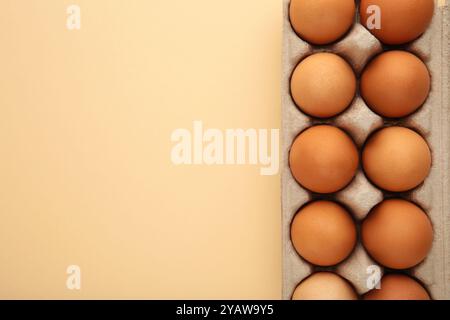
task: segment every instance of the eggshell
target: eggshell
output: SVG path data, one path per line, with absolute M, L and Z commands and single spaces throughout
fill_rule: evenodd
M 361 230 L 362 240 L 363 245 L 367 251 L 376 261 L 385 266 L 394 269 L 405 269 L 413 267 L 421 262 L 427 255 L 432 246 L 433 236 L 433 230 L 431 222 L 423 210 L 414 204 L 408 201 L 400 199 L 390 199 L 382 202 L 374 208 L 363 222 Z
M 290 20 L 293 28 L 300 37 L 309 42 L 314 44 L 321 45 L 330 43 L 342 37 L 349 29 L 353 23 L 355 12 L 355 4 L 354 0 L 292 0 L 290 4 Z
M 336 274 L 329 272 L 319 272 L 312 275 L 301 282 L 295 290 L 292 296 L 292 300 L 357 300 L 358 298 L 357 294 L 351 285 L 345 280 Z
M 429 300 L 431 299 L 428 293 L 422 285 L 412 278 L 408 276 L 399 274 L 389 274 L 384 276 L 381 280 L 381 285 L 380 289 L 374 289 L 367 293 L 363 298 L 365 300 Z
M 380 188 L 394 192 L 400 192 L 407 191 L 416 187 L 423 182 L 428 175 L 431 167 L 431 152 L 425 140 L 417 133 L 410 129 L 402 127 L 387 127 L 370 136 L 365 146 L 362 154 L 362 158 L 364 170 L 369 179 Z
M 361 0 L 360 7 L 360 21 L 374 35 L 381 41 L 386 44 L 395 45 L 407 43 L 419 37 L 428 27 L 432 19 L 434 11 L 434 0 Z M 374 12 L 370 10 L 373 5 L 378 6 L 380 14 L 380 22 L 379 29 L 373 27 L 373 21 Z
M 406 116 L 414 112 L 424 103 L 428 96 L 431 84 L 430 74 L 425 64 L 417 56 L 405 51 L 388 51 L 378 56 L 370 62 L 362 74 L 360 87 L 361 95 L 372 110 L 382 116 L 392 118 L 398 118 Z
M 344 111 L 351 103 L 356 93 L 356 77 L 350 65 L 342 58 L 335 54 L 322 52 L 314 54 L 301 61 L 294 71 L 291 80 L 291 93 L 294 101 L 300 110 L 313 117 L 324 118 L 332 117 Z
M 291 227 L 291 238 L 296 251 L 305 259 L 313 264 L 321 266 L 330 266 L 338 264 L 346 258 L 352 251 L 356 243 L 356 227 L 349 213 L 342 206 L 330 201 L 317 201 L 309 204 L 302 208 L 294 218 Z
M 348 185 L 354 176 L 358 167 L 359 161 L 359 157 L 357 149 L 351 138 L 343 131 L 333 126 L 327 125 L 319 125 L 310 128 L 301 133 L 295 140 L 290 150 L 289 161 L 291 171 L 295 179 L 304 187 L 316 193 L 332 193 L 338 191 Z

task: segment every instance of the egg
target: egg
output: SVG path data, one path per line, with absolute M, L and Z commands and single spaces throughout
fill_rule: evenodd
M 296 214 L 291 225 L 291 238 L 295 249 L 306 260 L 313 264 L 321 266 L 330 266 L 338 264 L 346 258 L 352 251 L 356 243 L 356 227 L 350 215 L 342 206 L 330 201 L 317 201 L 309 204 L 304 207 Z
M 431 299 L 427 291 L 422 285 L 412 278 L 408 276 L 399 274 L 389 274 L 384 276 L 381 280 L 380 285 L 380 289 L 374 289 L 364 295 L 363 299 L 366 300 L 429 300 Z
M 361 0 L 360 7 L 360 22 L 367 27 L 372 34 L 385 44 L 394 45 L 407 43 L 416 39 L 427 29 L 432 19 L 434 10 L 434 0 Z M 379 7 L 379 15 L 373 11 L 374 6 Z M 378 27 L 373 19 L 379 17 L 379 24 Z
M 426 100 L 430 91 L 431 81 L 429 72 L 425 64 L 417 57 L 409 52 L 396 50 L 383 53 L 371 61 L 362 73 L 360 87 L 361 95 L 371 109 L 383 117 L 398 118 L 406 116 L 417 110 Z
M 370 136 L 364 148 L 362 155 L 362 159 L 364 170 L 369 179 L 379 187 L 385 190 L 395 192 L 401 192 L 410 190 L 421 184 L 428 175 L 430 170 L 432 161 L 431 152 L 426 141 L 419 134 L 412 130 L 407 128 L 394 126 L 382 129 Z
M 318 272 L 310 276 L 300 283 L 295 290 L 292 296 L 292 300 L 357 300 L 358 296 L 351 284 L 341 277 L 331 272 Z
M 323 194 L 332 193 L 340 190 L 350 183 L 354 176 L 358 167 L 359 159 L 357 148 L 351 138 L 343 131 L 333 126 L 327 125 L 319 125 L 308 128 L 299 135 L 292 144 L 289 156 L 289 163 L 292 174 L 298 183 L 310 191 Z
M 423 210 L 416 205 L 408 201 L 400 199 L 390 199 L 382 202 L 373 209 L 362 223 L 361 231 L 362 241 L 363 245 L 372 258 L 381 264 L 389 268 L 396 269 L 407 269 L 413 267 L 421 262 L 427 255 L 431 248 L 433 239 L 433 230 L 432 225 L 428 217 Z
M 309 42 L 318 45 L 328 44 L 337 40 L 345 34 L 353 24 L 355 13 L 355 4 L 354 0 L 291 0 L 289 13 L 291 23 L 293 28 L 300 37 Z
M 291 78 L 291 92 L 293 100 L 300 110 L 311 116 L 321 118 L 327 118 L 335 116 L 345 110 L 351 104 L 356 92 L 356 77 L 350 65 L 342 58 L 335 54 L 323 52 L 311 55 L 301 61 L 295 69 Z

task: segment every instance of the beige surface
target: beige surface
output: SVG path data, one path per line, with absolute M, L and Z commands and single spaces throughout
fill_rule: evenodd
M 1 0 L 0 6 L 0 298 L 281 298 L 281 253 L 279 176 L 261 177 L 257 166 L 174 167 L 170 160 L 170 133 L 177 128 L 192 128 L 192 120 L 202 120 L 206 126 L 221 128 L 278 128 L 280 119 L 281 0 L 226 1 L 144 0 L 123 1 L 119 0 Z M 82 11 L 82 30 L 69 32 L 66 28 L 66 6 L 72 3 L 80 4 Z M 66 290 L 66 267 L 71 264 L 80 265 L 82 272 L 82 291 Z

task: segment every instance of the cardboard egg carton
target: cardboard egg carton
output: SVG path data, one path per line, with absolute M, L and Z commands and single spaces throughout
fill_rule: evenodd
M 422 185 L 410 192 L 396 195 L 415 202 L 426 211 L 432 222 L 434 230 L 434 243 L 427 257 L 420 265 L 406 271 L 422 282 L 434 299 L 450 299 L 450 105 L 449 101 L 450 19 L 450 11 L 448 5 L 436 5 L 433 19 L 429 28 L 419 39 L 401 48 L 417 55 L 426 63 L 432 78 L 432 88 L 429 96 L 423 107 L 409 117 L 396 121 L 383 119 L 368 108 L 358 92 L 351 106 L 343 113 L 332 119 L 322 120 L 309 117 L 300 111 L 292 100 L 290 93 L 290 77 L 297 64 L 308 55 L 323 51 L 336 53 L 346 59 L 352 66 L 358 78 L 366 65 L 373 57 L 382 52 L 385 48 L 375 37 L 358 22 L 358 12 L 355 12 L 355 22 L 351 30 L 339 41 L 327 46 L 314 46 L 301 39 L 292 29 L 289 19 L 289 0 L 283 0 L 284 31 L 283 36 L 282 107 L 282 189 L 283 299 L 290 299 L 296 286 L 313 272 L 321 270 L 332 270 L 351 282 L 359 294 L 367 293 L 367 267 L 378 264 L 368 256 L 359 239 L 355 250 L 345 261 L 334 267 L 324 268 L 314 266 L 302 259 L 293 247 L 290 237 L 290 229 L 291 221 L 302 205 L 314 199 L 331 199 L 346 205 L 354 216 L 358 224 L 358 234 L 360 223 L 374 206 L 390 195 L 383 192 L 369 182 L 360 167 L 352 183 L 339 193 L 328 195 L 315 195 L 302 188 L 294 179 L 290 171 L 288 160 L 291 144 L 299 133 L 314 124 L 327 123 L 340 127 L 350 134 L 360 150 L 369 134 L 383 126 L 395 124 L 412 128 L 419 132 L 427 141 L 432 151 L 433 162 L 430 174 Z

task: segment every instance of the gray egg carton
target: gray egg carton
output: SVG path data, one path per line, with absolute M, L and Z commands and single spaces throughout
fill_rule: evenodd
M 367 293 L 367 266 L 378 265 L 368 255 L 359 240 L 354 252 L 343 262 L 336 266 L 329 268 L 316 267 L 303 260 L 295 250 L 290 240 L 290 227 L 292 219 L 301 206 L 315 199 L 330 199 L 341 203 L 348 207 L 359 225 L 373 207 L 388 196 L 369 182 L 360 167 L 354 180 L 343 190 L 335 194 L 322 196 L 315 195 L 302 188 L 294 179 L 290 171 L 288 160 L 290 148 L 293 141 L 300 132 L 314 124 L 327 123 L 340 127 L 352 136 L 360 150 L 370 133 L 381 127 L 394 124 L 412 128 L 423 135 L 432 150 L 433 162 L 430 174 L 423 184 L 411 192 L 397 195 L 419 204 L 428 214 L 433 224 L 434 232 L 434 241 L 430 253 L 422 263 L 407 272 L 421 281 L 426 287 L 433 299 L 450 299 L 450 154 L 449 55 L 449 26 L 450 12 L 448 6 L 436 6 L 432 23 L 426 32 L 419 39 L 401 48 L 417 55 L 428 65 L 432 78 L 432 88 L 429 96 L 423 107 L 409 117 L 396 121 L 383 119 L 368 108 L 358 92 L 351 106 L 343 113 L 334 118 L 325 120 L 315 119 L 303 114 L 297 107 L 290 96 L 290 78 L 294 69 L 301 60 L 311 54 L 324 51 L 336 53 L 346 59 L 352 66 L 358 78 L 366 65 L 373 57 L 382 52 L 385 48 L 372 34 L 359 23 L 356 11 L 354 25 L 344 38 L 337 42 L 328 46 L 314 46 L 302 40 L 292 29 L 289 19 L 289 0 L 283 0 L 283 17 L 284 21 L 283 44 L 282 89 L 282 156 L 281 160 L 282 194 L 283 299 L 290 299 L 296 286 L 313 272 L 321 270 L 331 270 L 350 281 L 360 295 Z

